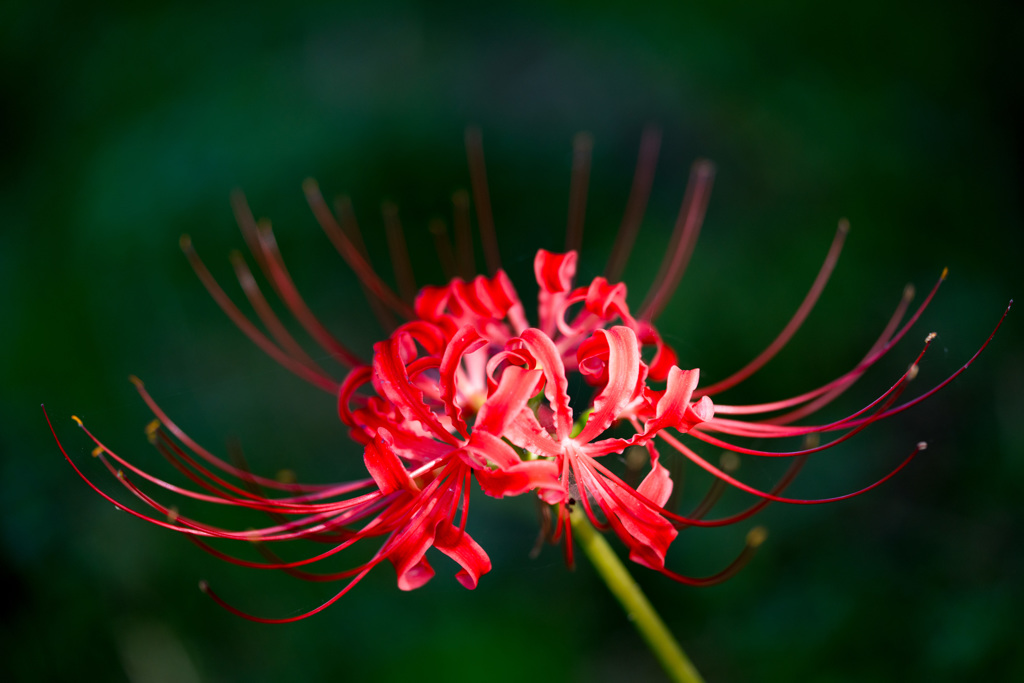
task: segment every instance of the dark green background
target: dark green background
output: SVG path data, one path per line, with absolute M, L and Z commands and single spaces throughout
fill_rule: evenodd
M 365 353 L 378 332 L 355 283 L 305 208 L 299 184 L 314 175 L 328 194 L 350 192 L 380 268 L 387 272 L 378 203 L 399 202 L 421 283 L 440 279 L 425 225 L 447 210 L 451 190 L 468 185 L 461 133 L 467 122 L 482 126 L 503 261 L 528 299 L 534 250 L 562 246 L 573 133 L 587 129 L 596 141 L 581 274 L 599 273 L 624 206 L 641 129 L 652 121 L 664 129 L 664 144 L 648 218 L 626 276 L 636 305 L 666 244 L 691 160 L 711 157 L 719 171 L 701 243 L 661 326 L 682 359 L 712 381 L 743 365 L 771 340 L 804 295 L 842 215 L 853 222 L 847 249 L 817 311 L 779 359 L 723 401 L 767 401 L 811 388 L 852 367 L 880 329 L 906 281 L 926 289 L 947 265 L 952 275 L 917 329 L 822 420 L 859 408 L 900 374 L 929 330 L 940 334 L 912 391 L 923 391 L 957 369 L 983 341 L 1011 296 L 1021 296 L 1022 15 L 993 2 L 940 10 L 931 4 L 718 3 L 715 9 L 527 3 L 515 10 L 302 2 L 103 8 L 80 3 L 5 3 L 0 11 L 0 310 L 2 669 L 24 680 L 247 681 L 309 680 L 657 680 L 661 673 L 587 564 L 568 572 L 555 548 L 528 559 L 536 528 L 531 502 L 474 499 L 470 528 L 495 563 L 475 593 L 459 588 L 445 559 L 427 588 L 402 594 L 385 566 L 325 614 L 291 626 L 262 626 L 235 619 L 199 593 L 195 581 L 205 577 L 233 602 L 260 614 L 285 616 L 316 605 L 330 589 L 218 563 L 178 537 L 117 512 L 80 482 L 56 450 L 37 405 L 44 400 L 70 452 L 110 491 L 117 489 L 68 417 L 77 413 L 118 451 L 163 472 L 141 430 L 150 417 L 125 378 L 138 373 L 165 408 L 201 442 L 220 452 L 236 436 L 259 471 L 290 467 L 304 480 L 333 481 L 357 476 L 361 460 L 335 416 L 333 400 L 275 366 L 234 329 L 205 294 L 176 246 L 185 231 L 228 285 L 227 250 L 242 245 L 227 204 L 231 188 L 243 187 L 258 214 L 273 218 L 286 260 L 313 308 L 331 329 Z M 878 478 L 924 438 L 932 447 L 898 479 L 860 499 L 818 508 L 771 506 L 759 517 L 772 536 L 741 576 L 720 587 L 693 590 L 639 568 L 636 574 L 708 681 L 1009 680 L 1024 676 L 1020 623 L 1024 600 L 1021 493 L 1024 475 L 1021 323 L 1016 312 L 974 368 L 925 405 L 814 458 L 792 492 L 809 497 L 842 494 Z M 733 529 L 684 532 L 670 554 L 670 567 L 699 574 L 718 570 L 737 549 L 750 523 Z M 747 459 L 739 472 L 750 482 L 768 486 L 777 464 Z M 686 489 L 693 500 L 708 482 L 692 475 Z M 743 505 L 739 495 L 723 500 L 723 511 Z

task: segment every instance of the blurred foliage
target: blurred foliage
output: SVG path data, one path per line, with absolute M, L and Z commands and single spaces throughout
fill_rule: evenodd
M 87 4 L 7 1 L 0 9 L 0 279 L 1 292 L 0 569 L 6 588 L 0 637 L 13 680 L 252 681 L 297 680 L 656 680 L 661 673 L 589 566 L 568 572 L 554 547 L 529 560 L 537 525 L 531 502 L 475 499 L 469 529 L 491 555 L 495 569 L 474 593 L 458 588 L 446 563 L 425 589 L 401 594 L 383 567 L 334 607 L 303 623 L 274 627 L 251 624 L 223 612 L 194 588 L 205 577 L 233 602 L 267 616 L 295 613 L 323 601 L 330 588 L 220 564 L 180 538 L 117 512 L 79 480 L 59 455 L 36 404 L 44 401 L 72 455 L 109 491 L 116 488 L 68 417 L 76 412 L 113 447 L 147 466 L 160 467 L 141 430 L 150 417 L 125 378 L 135 372 L 194 438 L 214 449 L 236 436 L 258 471 L 291 468 L 302 478 L 327 482 L 357 475 L 361 458 L 335 417 L 333 400 L 292 377 L 254 349 L 209 300 L 175 245 L 186 231 L 221 279 L 230 280 L 226 251 L 241 246 L 227 200 L 232 187 L 244 188 L 257 214 L 273 218 L 285 257 L 309 303 L 331 329 L 365 353 L 379 332 L 352 276 L 335 256 L 303 204 L 301 181 L 314 175 L 328 194 L 350 193 L 379 269 L 387 272 L 378 203 L 398 201 L 421 283 L 440 278 L 425 225 L 449 211 L 451 191 L 468 185 L 461 133 L 467 122 L 481 125 L 504 264 L 527 298 L 534 250 L 562 246 L 573 133 L 590 130 L 596 142 L 581 274 L 600 272 L 624 206 L 642 128 L 661 125 L 665 139 L 650 210 L 625 279 L 636 298 L 648 285 L 667 240 L 691 160 L 710 157 L 719 170 L 701 244 L 661 326 L 683 359 L 713 381 L 740 367 L 774 337 L 809 286 L 841 215 L 853 222 L 847 249 L 822 302 L 789 348 L 727 401 L 768 401 L 815 387 L 855 364 L 910 280 L 923 292 L 947 265 L 952 275 L 914 333 L 822 420 L 861 407 L 902 371 L 928 330 L 940 334 L 913 390 L 923 391 L 957 369 L 984 340 L 1010 296 L 1021 295 L 1022 13 L 1001 2 L 942 7 L 927 3 L 714 3 L 706 7 L 525 3 L 510 9 L 408 3 Z M 1021 491 L 1024 480 L 1024 369 L 1019 316 L 1014 314 L 976 366 L 928 403 L 816 458 L 792 490 L 810 497 L 848 492 L 878 477 L 924 438 L 932 447 L 895 481 L 862 498 L 816 508 L 770 507 L 759 518 L 773 533 L 752 565 L 728 584 L 698 591 L 638 568 L 636 575 L 709 681 L 1024 680 L 1018 636 L 1024 602 Z M 745 528 L 684 532 L 671 553 L 672 567 L 699 574 L 720 568 L 740 544 Z M 775 463 L 746 460 L 740 473 L 753 483 L 770 482 Z M 696 499 L 707 481 L 687 472 L 686 493 Z

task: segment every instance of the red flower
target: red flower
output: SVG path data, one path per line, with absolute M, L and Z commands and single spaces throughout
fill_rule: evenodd
M 135 379 L 138 390 L 157 418 L 146 431 L 159 452 L 193 484 L 191 489 L 153 476 L 115 453 L 87 430 L 100 460 L 150 512 L 137 512 L 86 479 L 97 492 L 134 515 L 184 534 L 212 554 L 240 565 L 280 570 L 311 581 L 349 581 L 331 600 L 303 615 L 279 620 L 253 618 L 210 594 L 230 611 L 261 621 L 292 621 L 316 613 L 342 596 L 385 559 L 394 566 L 401 590 L 417 589 L 435 574 L 425 555 L 431 546 L 461 565 L 456 578 L 469 589 L 492 567 L 488 556 L 466 531 L 472 480 L 494 498 L 535 493 L 557 516 L 551 540 L 564 539 L 567 559 L 573 559 L 569 513 L 578 504 L 595 526 L 616 532 L 634 561 L 688 584 L 708 584 L 730 577 L 764 536 L 755 528 L 739 558 L 719 573 L 702 579 L 684 576 L 665 568 L 666 552 L 680 530 L 690 526 L 720 526 L 745 520 L 771 501 L 812 504 L 856 496 L 888 480 L 926 446 L 922 442 L 890 473 L 856 492 L 811 501 L 781 495 L 809 455 L 847 440 L 872 423 L 918 404 L 966 369 L 993 337 L 952 376 L 914 399 L 898 403 L 934 335 L 929 335 L 913 364 L 884 394 L 845 418 L 825 424 L 794 425 L 843 393 L 906 334 L 935 294 L 946 273 L 901 327 L 914 291 L 908 287 L 890 321 L 861 362 L 844 375 L 800 396 L 754 405 L 714 404 L 710 397 L 743 381 L 767 363 L 789 340 L 811 310 L 836 263 L 847 229 L 844 221 L 807 296 L 785 328 L 763 353 L 727 379 L 701 388 L 698 369 L 684 369 L 653 326 L 680 279 L 693 250 L 707 204 L 713 172 L 707 161 L 695 164 L 672 239 L 652 289 L 634 316 L 627 302 L 627 286 L 617 282 L 641 220 L 657 154 L 657 135 L 646 133 L 626 213 L 606 275 L 574 289 L 588 169 L 575 167 L 566 253 L 538 251 L 534 262 L 539 291 L 535 328 L 500 262 L 490 214 L 478 134 L 469 134 L 467 143 L 482 242 L 491 275 L 465 280 L 473 272 L 467 197 L 456 194 L 455 249 L 439 231 L 439 257 L 454 275 L 447 285 L 423 287 L 411 302 L 415 288 L 394 209 L 386 213 L 389 241 L 403 299 L 370 267 L 349 203 L 341 201 L 337 220 L 312 182 L 304 186 L 311 208 L 331 241 L 357 274 L 388 335 L 374 346 L 369 364 L 331 335 L 305 304 L 286 269 L 269 225 L 257 223 L 240 195 L 233 197 L 236 216 L 258 266 L 299 324 L 349 372 L 340 383 L 303 350 L 272 311 L 243 257 L 232 255 L 239 282 L 265 332 L 241 312 L 208 271 L 185 236 L 181 244 L 197 274 L 225 313 L 263 350 L 298 376 L 337 396 L 339 416 L 363 448 L 367 479 L 339 485 L 299 485 L 259 477 L 214 455 L 186 436 Z M 792 458 L 791 468 L 770 491 L 759 490 L 706 460 L 682 440 L 683 436 L 740 454 Z M 272 522 L 254 529 L 229 530 L 186 517 L 143 490 L 134 478 L 188 499 L 264 512 Z M 674 485 L 657 447 L 660 442 L 715 476 L 718 482 L 698 509 L 684 516 L 666 508 Z M 371 538 L 380 542 L 371 559 L 341 572 L 311 573 L 304 568 Z M 644 479 L 634 488 L 608 466 L 606 457 L 633 447 L 646 449 L 648 465 Z M 773 452 L 744 447 L 728 437 L 767 439 L 835 435 L 831 440 L 797 451 Z M 758 498 L 747 510 L 723 518 L 705 519 L 723 485 L 732 485 Z M 285 562 L 265 547 L 268 542 L 301 539 L 327 544 L 328 550 Z M 208 544 L 211 538 L 258 542 L 264 561 L 235 558 Z M 574 415 L 569 389 L 574 373 L 592 387 L 593 397 L 580 417 Z

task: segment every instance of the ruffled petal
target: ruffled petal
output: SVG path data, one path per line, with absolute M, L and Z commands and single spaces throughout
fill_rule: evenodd
M 410 382 L 406 368 L 401 356 L 400 337 L 393 337 L 388 340 L 375 344 L 373 362 L 375 386 L 402 414 L 405 418 L 418 421 L 437 438 L 452 445 L 457 445 L 457 440 L 448 432 L 425 404 L 422 392 Z
M 540 287 L 538 304 L 540 327 L 547 335 L 554 335 L 556 328 L 556 322 L 564 313 L 566 295 L 571 289 L 576 270 L 577 256 L 576 251 L 560 254 L 539 250 L 534 260 L 534 270 L 537 282 Z
M 482 431 L 474 431 L 464 450 L 472 454 L 473 460 L 482 459 L 496 468 L 477 468 L 475 472 L 478 483 L 487 495 L 498 498 L 523 494 L 531 490 L 546 491 L 561 489 L 556 462 L 552 460 L 539 460 L 523 461 L 512 447 L 499 437 Z
M 413 493 L 418 492 L 418 488 L 408 474 L 399 458 L 392 448 L 393 439 L 389 431 L 382 428 L 371 443 L 367 444 L 364 450 L 364 461 L 368 471 L 382 493 L 386 495 L 396 491 L 403 490 Z
M 537 390 L 537 386 L 543 375 L 542 370 L 528 370 L 510 364 L 503 372 L 495 389 L 480 408 L 474 427 L 474 432 L 481 431 L 500 436 L 505 432 L 509 424 L 514 421 Z
M 532 328 L 523 332 L 520 338 L 543 371 L 545 379 L 544 395 L 555 411 L 556 436 L 559 441 L 567 438 L 572 430 L 573 412 L 569 405 L 568 382 L 560 353 L 551 338 L 540 329 Z
M 468 436 L 468 429 L 465 421 L 462 416 L 462 410 L 455 401 L 457 390 L 457 371 L 464 355 L 486 345 L 486 341 L 471 325 L 466 325 L 458 331 L 446 347 L 440 365 L 440 394 L 445 406 L 445 411 L 450 418 L 455 429 L 464 437 Z
M 580 479 L 579 484 L 599 505 L 613 529 L 630 551 L 630 559 L 639 564 L 654 569 L 664 568 L 665 554 L 679 532 L 659 512 L 644 504 L 624 489 L 622 485 L 592 471 L 585 458 L 580 458 L 576 470 Z
M 576 443 L 585 444 L 604 432 L 619 416 L 627 405 L 642 391 L 639 347 L 635 333 L 627 327 L 616 326 L 608 330 L 597 330 L 593 337 L 601 340 L 608 348 L 607 373 L 608 377 L 607 384 L 594 401 L 594 408 L 583 430 L 576 438 Z
M 456 578 L 466 589 L 475 589 L 478 584 L 479 577 L 490 571 L 492 567 L 490 559 L 484 550 L 465 531 L 443 521 L 437 526 L 434 542 L 434 546 L 461 566 L 461 570 L 456 573 Z
M 670 497 L 673 489 L 673 483 L 669 471 L 656 459 L 652 459 L 652 469 L 637 488 L 637 492 L 658 505 L 660 508 L 664 506 Z

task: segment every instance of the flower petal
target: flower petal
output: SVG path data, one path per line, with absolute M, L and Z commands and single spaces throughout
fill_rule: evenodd
M 476 589 L 480 576 L 490 571 L 492 567 L 489 557 L 483 549 L 463 530 L 443 521 L 437 527 L 434 542 L 435 547 L 460 565 L 463 569 L 456 573 L 456 578 L 466 589 Z
M 593 337 L 599 339 L 608 346 L 608 377 L 607 384 L 594 401 L 594 408 L 583 430 L 575 439 L 578 444 L 588 443 L 607 429 L 619 416 L 623 410 L 638 394 L 642 388 L 641 379 L 641 362 L 639 348 L 635 333 L 627 327 L 616 326 L 608 330 L 596 330 Z
M 437 418 L 424 403 L 422 392 L 410 382 L 407 371 L 400 354 L 402 336 L 394 336 L 387 340 L 375 344 L 373 364 L 376 387 L 406 418 L 416 420 L 439 439 L 452 445 L 457 445 L 457 441 L 443 426 Z
M 523 343 L 534 357 L 544 374 L 545 380 L 544 393 L 555 412 L 556 437 L 559 441 L 567 438 L 572 431 L 573 413 L 569 405 L 568 382 L 560 353 L 551 338 L 540 329 L 531 328 L 524 331 L 520 337 Z
M 503 435 L 510 423 L 517 418 L 537 389 L 538 384 L 543 376 L 542 370 L 528 370 L 510 364 L 502 373 L 497 386 L 480 409 L 474 427 L 474 431 L 484 431 L 497 436 Z
M 486 340 L 470 325 L 466 325 L 459 330 L 446 347 L 440 365 L 440 394 L 445 406 L 445 411 L 451 419 L 456 430 L 464 437 L 468 436 L 468 429 L 465 421 L 462 416 L 462 411 L 455 401 L 457 390 L 457 384 L 456 380 L 458 367 L 464 355 L 486 345 Z
M 364 452 L 364 462 L 370 474 L 383 494 L 389 494 L 399 490 L 403 490 L 415 493 L 419 490 L 403 466 L 399 458 L 392 448 L 393 438 L 389 431 L 381 428 L 372 442 L 366 445 Z

